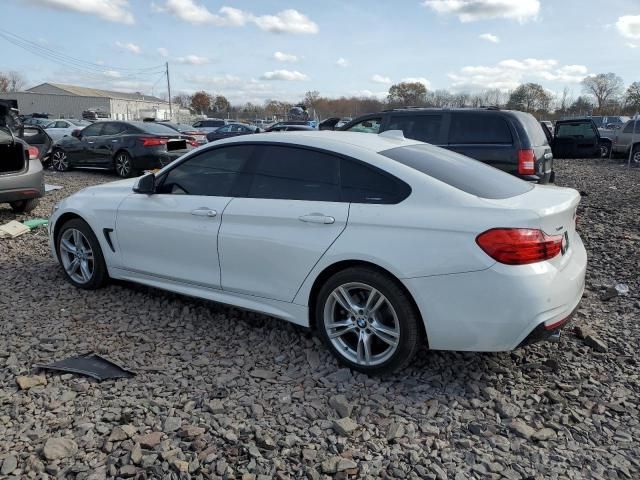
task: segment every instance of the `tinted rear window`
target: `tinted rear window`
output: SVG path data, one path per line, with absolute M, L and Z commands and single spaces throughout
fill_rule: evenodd
M 200 121 L 200 126 L 203 127 L 210 127 L 208 128 L 215 127 L 221 127 L 225 125 L 225 122 L 222 120 L 205 120 L 201 122 Z
M 530 184 L 502 171 L 472 159 L 444 149 L 435 149 L 427 145 L 418 144 L 383 151 L 379 153 L 469 194 L 488 199 L 501 199 L 511 197 L 525 193 L 534 187 Z
M 561 138 L 569 137 L 582 139 L 587 138 L 594 138 L 596 134 L 592 125 L 591 122 L 576 122 L 574 123 L 567 123 L 557 124 L 556 129 L 556 137 Z
M 165 125 L 153 122 L 146 122 L 142 124 L 136 124 L 137 127 L 148 133 L 163 135 L 176 135 L 177 131 Z
M 456 114 L 452 114 L 449 136 L 449 144 L 512 144 L 512 137 L 510 129 L 505 119 L 500 115 L 489 113 L 460 113 Z
M 548 145 L 547 139 L 543 129 L 539 122 L 531 115 L 526 113 L 517 113 L 516 117 L 520 122 L 524 129 L 529 139 L 531 147 L 534 147 Z M 548 128 L 552 128 L 552 126 Z

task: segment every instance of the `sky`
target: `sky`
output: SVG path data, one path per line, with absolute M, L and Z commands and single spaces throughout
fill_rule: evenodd
M 580 81 L 588 75 L 615 71 L 627 85 L 640 79 L 640 0 L 383 0 L 2 0 L 4 22 L 0 29 L 0 71 L 18 70 L 26 79 L 29 87 L 46 81 L 166 96 L 166 79 L 161 71 L 165 62 L 169 63 L 172 95 L 202 90 L 226 96 L 232 103 L 248 102 L 261 103 L 268 99 L 299 101 L 308 90 L 318 90 L 322 96 L 336 97 L 346 95 L 385 97 L 390 85 L 401 81 L 420 81 L 431 90 L 476 91 L 492 87 L 507 91 L 524 82 L 538 82 L 554 93 L 568 87 L 574 96 L 581 93 Z M 6 41 L 6 34 L 17 34 L 26 49 Z

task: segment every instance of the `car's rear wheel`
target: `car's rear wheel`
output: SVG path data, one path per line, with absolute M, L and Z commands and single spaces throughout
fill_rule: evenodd
M 128 178 L 134 175 L 135 170 L 134 170 L 132 161 L 131 156 L 126 152 L 122 151 L 117 153 L 114 159 L 114 167 L 116 174 L 122 178 Z
M 21 200 L 9 203 L 12 209 L 15 213 L 27 213 L 32 211 L 36 208 L 39 203 L 39 199 L 30 199 L 26 200 Z
M 108 278 L 108 273 L 99 242 L 88 224 L 79 218 L 68 220 L 60 229 L 56 238 L 56 248 L 59 260 L 68 280 L 77 287 L 89 290 L 97 289 L 105 285 Z
M 351 368 L 366 373 L 383 374 L 397 371 L 409 363 L 419 348 L 421 337 L 419 324 L 420 318 L 407 292 L 391 277 L 374 269 L 363 267 L 353 267 L 334 274 L 319 291 L 316 304 L 316 321 L 320 335 L 333 353 L 340 361 Z
M 640 163 L 640 145 L 635 145 L 633 148 L 631 156 L 632 161 L 635 163 Z
M 69 165 L 67 155 L 65 151 L 60 149 L 54 149 L 51 155 L 51 165 L 55 171 L 65 171 L 69 170 Z
M 606 144 L 601 144 L 600 147 L 600 152 L 601 158 L 608 158 L 610 154 L 610 146 Z

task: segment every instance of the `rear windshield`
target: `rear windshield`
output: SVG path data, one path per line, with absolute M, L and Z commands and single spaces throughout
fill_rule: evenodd
M 596 134 L 592 126 L 591 122 L 577 122 L 573 123 L 567 123 L 557 124 L 556 137 L 564 137 L 587 138 L 592 138 L 596 136 Z
M 543 129 L 539 122 L 530 114 L 526 113 L 517 113 L 517 117 L 520 121 L 531 143 L 530 147 L 535 147 L 549 145 Z
M 421 144 L 399 147 L 380 152 L 380 154 L 399 162 L 462 191 L 485 199 L 503 199 L 523 194 L 532 189 L 532 185 L 509 174 L 475 160 L 447 150 Z
M 177 131 L 165 125 L 153 122 L 145 122 L 142 124 L 136 124 L 139 128 L 148 133 L 163 135 L 176 135 Z

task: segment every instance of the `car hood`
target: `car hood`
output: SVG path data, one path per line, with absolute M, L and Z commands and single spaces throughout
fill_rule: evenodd
M 92 186 L 79 191 L 74 195 L 87 195 L 91 196 L 100 195 L 125 195 L 132 192 L 133 186 L 137 180 L 137 178 L 128 178 L 130 179 L 125 179 Z

